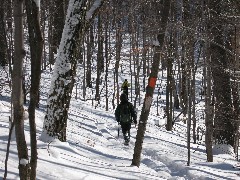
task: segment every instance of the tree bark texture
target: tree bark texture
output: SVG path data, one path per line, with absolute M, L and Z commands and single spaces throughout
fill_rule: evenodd
M 62 141 L 66 141 L 66 132 L 68 113 L 73 88 L 75 80 L 76 70 L 76 65 L 77 61 L 74 57 L 74 51 L 76 47 L 76 40 L 83 37 L 86 31 L 86 9 L 85 9 L 87 1 L 73 0 L 69 1 L 68 11 L 63 32 L 63 34 L 54 68 L 54 74 L 51 81 L 51 85 L 47 102 L 47 112 L 44 121 L 43 130 L 42 135 L 48 135 L 51 137 L 56 137 Z M 99 8 L 100 8 L 104 1 L 101 1 L 98 7 L 93 10 L 93 14 L 88 20 L 92 19 Z
M 76 39 L 78 39 L 79 33 L 80 28 L 83 28 L 84 24 L 80 21 L 84 16 L 79 12 L 84 12 L 83 7 L 86 1 L 82 2 L 74 0 L 71 0 L 69 6 L 68 13 L 66 18 L 65 25 L 61 42 L 54 68 L 54 75 L 52 79 L 49 95 L 47 103 L 47 112 L 45 118 L 43 130 L 50 136 L 55 137 L 62 141 L 66 141 L 66 130 L 68 114 L 68 108 L 69 108 L 72 91 L 74 85 L 76 72 L 76 59 L 73 58 L 74 50 L 76 47 Z M 74 24 L 76 20 L 79 23 Z
M 54 49 L 53 52 L 56 54 L 60 43 L 64 26 L 65 18 L 65 5 L 63 0 L 54 0 L 54 14 L 52 14 L 53 18 L 53 28 L 54 26 L 53 33 L 53 40 L 52 45 Z
M 39 14 L 40 10 L 35 1 L 31 0 L 27 0 L 25 1 L 26 5 L 27 17 L 29 36 L 30 45 L 31 63 L 31 77 L 30 98 L 30 102 L 28 111 L 29 113 L 30 135 L 31 135 L 30 140 L 31 138 L 31 159 L 30 164 L 31 168 L 31 172 L 30 176 L 32 180 L 36 179 L 37 158 L 37 147 L 36 132 L 35 113 L 35 109 L 37 105 L 39 94 L 39 88 L 41 72 L 42 53 L 43 49 L 43 40 L 41 31 L 40 20 Z
M 233 105 L 231 99 L 231 90 L 230 75 L 228 71 L 231 60 L 231 55 L 228 54 L 227 49 L 232 50 L 227 45 L 229 42 L 229 36 L 230 38 L 229 30 L 225 30 L 225 25 L 227 26 L 226 22 L 220 18 L 222 13 L 224 13 L 223 7 L 224 7 L 220 0 L 214 0 L 209 3 L 209 8 L 212 9 L 210 18 L 211 26 L 209 23 L 210 32 L 213 36 L 212 40 L 210 44 L 212 65 L 213 85 L 213 89 L 215 97 L 215 114 L 214 123 L 215 127 L 214 132 L 216 140 L 216 143 L 221 144 L 229 144 L 234 147 L 234 132 L 233 111 Z M 216 23 L 211 23 L 214 21 Z
M 110 38 L 110 31 L 108 30 L 109 28 L 109 22 L 106 22 L 105 29 L 105 39 L 104 43 L 105 47 L 105 55 L 104 53 L 105 57 L 105 95 L 106 107 L 106 111 L 108 111 L 109 110 L 108 103 L 109 102 L 108 97 L 108 74 L 109 58 L 110 60 L 109 56 L 110 44 L 109 42 Z M 107 20 L 109 20 L 109 14 L 107 14 Z
M 5 11 L 4 4 L 6 3 L 3 3 L 0 7 L 0 65 L 3 66 L 7 65 L 8 64 L 7 51 L 7 47 L 6 30 L 5 19 L 4 15 Z
M 121 59 L 120 55 L 122 46 L 122 36 L 120 31 L 121 29 L 121 24 L 120 20 L 118 21 L 117 22 L 116 38 L 116 56 L 115 71 L 116 82 L 117 94 L 116 92 L 117 100 L 117 104 L 119 104 L 119 82 L 118 77 L 119 73 L 120 57 Z
M 12 95 L 13 109 L 15 125 L 16 137 L 17 146 L 19 162 L 19 173 L 20 179 L 29 179 L 29 163 L 23 163 L 24 161 L 28 161 L 28 150 L 25 138 L 24 129 L 24 124 L 23 115 L 24 111 L 23 106 L 23 102 L 22 79 L 23 74 L 22 70 L 23 64 L 23 60 L 25 53 L 23 45 L 23 0 L 15 0 L 14 3 L 14 22 L 15 26 L 14 45 L 14 62 L 12 78 L 13 84 Z
M 132 165 L 139 167 L 140 165 L 141 155 L 144 136 L 146 129 L 147 120 L 149 115 L 152 100 L 158 73 L 160 61 L 160 54 L 162 50 L 164 43 L 165 32 L 166 30 L 168 18 L 170 7 L 171 1 L 164 1 L 163 8 L 161 16 L 161 24 L 162 30 L 161 28 L 161 33 L 158 34 L 157 38 L 159 42 L 159 46 L 156 46 L 156 50 L 153 59 L 152 67 L 149 79 L 148 80 L 148 84 L 146 88 L 146 92 L 144 100 L 144 102 L 141 113 L 137 132 L 136 140 L 135 144 L 133 157 L 132 161 Z
M 87 87 L 92 88 L 92 76 L 91 78 L 92 71 L 91 69 L 92 65 L 91 60 L 92 62 L 93 49 L 94 45 L 94 41 L 93 26 L 91 25 L 88 31 L 87 44 L 87 64 L 86 77 L 86 81 Z
M 101 73 L 103 72 L 104 66 L 103 49 L 103 40 L 102 19 L 101 15 L 98 15 L 98 44 L 97 61 L 97 70 L 96 85 L 96 89 L 95 100 L 99 101 L 100 99 L 100 95 Z

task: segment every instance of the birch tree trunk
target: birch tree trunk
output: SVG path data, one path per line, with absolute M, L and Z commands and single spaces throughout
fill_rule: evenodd
M 76 65 L 77 61 L 74 57 L 74 51 L 76 47 L 76 40 L 83 37 L 86 31 L 86 20 L 91 20 L 97 11 L 101 6 L 105 0 L 99 1 L 96 0 L 88 14 L 86 14 L 86 6 L 87 0 L 79 1 L 81 0 L 69 0 L 68 10 L 60 46 L 58 50 L 57 57 L 54 68 L 54 72 L 51 81 L 51 85 L 47 102 L 47 110 L 46 115 L 44 120 L 42 136 L 41 137 L 44 141 L 48 141 L 52 139 L 51 137 L 55 137 L 62 141 L 66 141 L 66 129 L 67 125 L 68 111 L 70 104 L 71 97 L 76 75 Z

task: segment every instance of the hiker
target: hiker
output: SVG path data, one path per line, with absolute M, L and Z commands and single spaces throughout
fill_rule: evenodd
M 130 87 L 130 85 L 127 80 L 126 78 L 121 87 L 121 89 L 123 92 L 124 93 L 127 95 L 127 99 L 128 97 L 128 87 Z
M 124 144 L 126 145 L 129 143 L 130 139 L 130 131 L 132 122 L 134 122 L 135 126 L 137 123 L 137 114 L 134 108 L 134 107 L 131 102 L 128 102 L 127 95 L 124 93 L 122 93 L 120 97 L 121 102 L 117 107 L 115 111 L 115 117 L 117 121 L 121 126 L 121 127 L 125 142 Z

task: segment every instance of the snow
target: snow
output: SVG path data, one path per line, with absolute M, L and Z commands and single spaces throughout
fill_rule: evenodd
M 42 0 L 34 0 L 35 3 L 38 8 L 40 9 L 40 1 Z
M 158 40 L 154 40 L 152 43 L 152 45 L 157 46 L 159 46 L 160 45 Z
M 27 159 L 21 159 L 20 162 L 20 164 L 25 166 L 29 163 Z
M 79 22 L 81 18 L 80 16 L 82 16 L 77 12 L 76 12 L 82 4 L 82 1 L 80 1 L 70 0 L 69 3 L 64 27 L 62 36 L 57 55 L 56 61 L 54 65 L 54 71 L 51 78 L 51 85 L 49 90 L 49 94 L 50 98 L 48 98 L 48 104 L 49 104 L 56 101 L 56 96 L 63 96 L 64 92 L 63 85 L 67 86 L 70 82 L 70 80 L 62 78 L 62 75 L 64 75 L 71 70 L 73 63 L 70 63 L 71 60 L 70 55 L 70 51 L 71 53 L 73 47 L 73 43 L 72 39 L 73 39 L 77 38 L 74 35 L 77 27 L 76 26 Z M 51 119 L 47 117 L 59 117 L 58 115 L 63 113 L 63 109 L 59 109 L 59 107 L 55 112 L 55 110 L 54 106 L 50 105 L 49 105 L 47 110 L 48 112 L 46 119 Z M 50 121 L 46 121 L 45 126 L 46 124 L 45 128 L 50 127 L 49 123 L 50 124 L 55 122 Z M 50 95 L 54 93 L 58 93 L 55 97 Z M 41 140 L 45 140 L 42 138 L 45 137 L 45 132 L 43 137 L 41 137 Z M 43 131 L 45 131 L 46 130 L 44 128 Z
M 46 143 L 40 139 L 45 112 L 39 108 L 36 112 L 36 121 L 38 141 L 38 153 L 37 180 L 76 180 L 80 179 L 91 180 L 126 179 L 138 179 L 155 180 L 162 179 L 177 180 L 198 179 L 202 180 L 209 179 L 240 179 L 239 175 L 240 173 L 238 168 L 234 168 L 238 163 L 233 152 L 231 147 L 223 145 L 214 147 L 214 162 L 206 162 L 206 156 L 204 143 L 200 141 L 196 144 L 191 143 L 191 161 L 190 166 L 187 166 L 187 158 L 186 125 L 181 121 L 175 123 L 173 131 L 166 131 L 164 126 L 165 122 L 161 115 L 156 117 L 156 107 L 154 103 L 151 108 L 151 113 L 148 120 L 144 141 L 140 167 L 131 166 L 137 127 L 132 126 L 131 133 L 131 140 L 129 146 L 124 146 L 122 134 L 118 138 L 117 131 L 118 125 L 114 118 L 114 110 L 106 111 L 103 105 L 95 109 L 91 102 L 83 101 L 79 99 L 72 98 L 71 106 L 69 112 L 69 118 L 67 130 L 67 142 L 62 142 L 47 136 L 42 139 L 48 138 Z M 1 177 L 3 177 L 5 167 L 4 163 L 6 154 L 9 127 L 10 103 L 4 99 L 0 101 L 0 159 L 0 167 Z M 18 172 L 18 161 L 16 142 L 12 139 L 8 163 L 8 170 L 7 179 L 15 180 L 19 179 Z M 45 86 L 44 92 L 50 83 L 49 72 L 43 73 L 42 86 Z M 30 155 L 30 134 L 28 121 L 25 121 L 25 133 Z M 27 160 L 22 159 L 20 164 L 27 164 Z M 43 97 L 41 103 L 45 104 L 46 97 Z M 138 107 L 138 117 L 140 114 L 140 107 Z M 159 127 L 154 123 L 159 122 Z
M 62 142 L 47 135 L 43 128 L 48 92 L 51 86 L 51 79 L 53 74 L 52 84 L 58 74 L 64 73 L 70 68 L 68 64 L 61 64 L 64 57 L 65 42 L 72 35 L 65 32 L 59 50 L 60 54 L 56 62 L 54 72 L 46 70 L 42 73 L 40 106 L 35 113 L 36 119 L 38 156 L 37 167 L 37 180 L 108 180 L 112 179 L 129 180 L 158 180 L 162 179 L 175 180 L 188 180 L 192 179 L 201 180 L 223 179 L 232 180 L 240 179 L 240 163 L 238 162 L 231 146 L 225 145 L 215 145 L 213 149 L 214 155 L 214 162 L 207 162 L 206 151 L 204 140 L 204 134 L 200 132 L 200 140 L 195 144 L 191 141 L 191 149 L 190 166 L 187 166 L 188 155 L 187 146 L 187 128 L 183 121 L 187 117 L 180 116 L 177 118 L 172 131 L 165 131 L 166 118 L 164 116 L 164 108 L 165 93 L 161 94 L 159 107 L 156 102 L 159 87 L 164 93 L 166 75 L 166 71 L 159 73 L 158 81 L 153 98 L 149 98 L 145 106 L 151 108 L 146 127 L 142 150 L 140 167 L 131 166 L 138 127 L 132 125 L 130 142 L 129 146 L 123 145 L 123 137 L 120 130 L 120 135 L 118 138 L 118 124 L 114 117 L 114 110 L 109 102 L 109 111 L 106 111 L 105 102 L 103 97 L 100 102 L 90 101 L 83 101 L 81 86 L 81 81 L 83 78 L 83 68 L 78 65 L 78 76 L 76 79 L 79 86 L 76 99 L 76 88 L 74 88 L 69 111 L 67 131 L 67 142 Z M 9 118 L 11 114 L 10 93 L 5 93 L 0 98 L 0 177 L 4 177 L 5 167 L 5 161 L 9 130 Z M 12 137 L 8 162 L 7 173 L 7 179 L 14 180 L 19 180 L 18 171 L 18 165 L 19 161 L 17 153 L 17 145 L 14 137 Z M 196 105 L 196 114 L 198 127 L 203 127 L 204 120 L 202 114 L 204 111 L 204 101 L 199 101 Z M 128 79 L 130 83 L 128 57 L 122 57 L 121 62 L 123 66 L 123 72 L 118 74 L 120 80 Z M 109 99 L 113 92 L 114 86 L 113 82 L 114 62 L 109 64 Z M 29 159 L 31 154 L 30 149 L 30 132 L 28 120 L 24 120 L 24 129 L 29 152 Z M 142 102 L 145 92 L 141 92 L 141 105 L 136 107 L 138 114 L 138 122 L 140 117 L 142 106 Z M 86 99 L 92 99 L 92 89 L 88 88 L 86 93 L 87 95 Z M 127 54 L 131 51 L 125 47 L 123 42 L 123 52 Z M 73 21 L 66 22 L 66 26 L 76 23 L 74 19 L 70 19 Z M 21 158 L 20 163 L 26 165 L 29 161 Z M 174 110 L 175 118 L 182 110 Z M 94 8 L 97 8 L 100 1 L 95 1 Z M 197 72 L 196 77 L 201 80 L 201 73 Z M 74 8 L 73 0 L 70 3 L 69 8 Z M 91 18 L 91 11 L 88 11 L 88 18 Z M 28 118 L 27 112 L 24 118 Z M 156 40 L 153 44 L 158 45 Z M 127 47 L 129 43 L 125 43 Z
M 90 20 L 91 19 L 93 14 L 97 8 L 101 5 L 101 1 L 103 0 L 95 0 L 94 3 L 88 11 L 87 10 L 86 16 L 86 20 Z

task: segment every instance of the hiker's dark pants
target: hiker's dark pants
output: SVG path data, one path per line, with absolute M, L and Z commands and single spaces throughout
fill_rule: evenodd
M 125 142 L 127 139 L 129 142 L 130 136 L 131 123 L 121 123 L 122 132 L 124 137 Z

